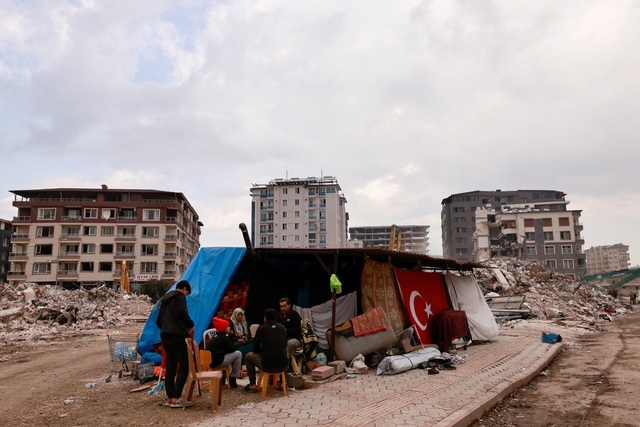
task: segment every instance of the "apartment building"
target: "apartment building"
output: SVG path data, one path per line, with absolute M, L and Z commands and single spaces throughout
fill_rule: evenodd
M 474 261 L 485 261 L 496 255 L 509 256 L 525 259 L 535 259 L 543 263 L 550 269 L 577 278 L 586 274 L 586 257 L 582 249 L 584 242 L 580 235 L 582 228 L 580 221 L 581 211 L 577 210 L 552 211 L 533 208 L 526 205 L 503 205 L 497 208 L 477 207 L 475 216 L 474 251 Z
M 11 249 L 10 243 L 11 239 L 11 234 L 12 226 L 10 221 L 0 218 L 0 284 L 7 282 L 7 276 L 10 269 L 9 257 Z
M 587 262 L 587 270 L 588 274 L 599 274 L 629 269 L 630 263 L 629 246 L 620 243 L 612 245 L 593 246 L 585 250 Z
M 336 178 L 331 176 L 320 177 L 275 179 L 266 184 L 253 184 L 250 190 L 252 199 L 251 240 L 256 247 L 290 248 L 343 248 L 347 246 L 347 230 L 348 214 L 345 209 L 347 201 Z
M 182 193 L 136 189 L 110 189 L 105 184 L 99 189 L 86 189 L 74 188 L 15 190 L 13 205 L 19 212 L 13 220 L 11 267 L 8 277 L 11 283 L 30 282 L 73 286 L 100 284 L 119 284 L 123 264 L 125 265 L 132 283 L 159 280 L 177 281 L 200 248 L 199 239 L 202 225 L 196 212 Z
M 429 251 L 429 239 L 428 235 L 430 226 L 426 225 L 394 225 L 390 226 L 375 226 L 349 227 L 349 236 L 352 241 L 361 241 L 364 247 L 370 247 L 384 249 L 389 249 L 393 231 L 396 232 L 395 242 L 400 241 L 400 251 L 428 255 Z
M 453 194 L 442 200 L 441 221 L 441 230 L 443 250 L 443 257 L 463 261 L 470 261 L 474 259 L 474 243 L 473 238 L 475 230 L 475 213 L 477 207 L 496 208 L 505 205 L 521 204 L 534 209 L 553 211 L 566 211 L 565 193 L 553 190 L 526 190 L 504 191 L 498 189 L 494 191 L 482 191 L 478 190 L 464 193 Z

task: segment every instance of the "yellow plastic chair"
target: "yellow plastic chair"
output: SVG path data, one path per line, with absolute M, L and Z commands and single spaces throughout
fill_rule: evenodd
M 198 347 L 191 338 L 185 338 L 185 342 L 187 346 L 188 354 L 189 372 L 183 392 L 183 410 L 186 409 L 186 403 L 191 400 L 195 386 L 198 382 L 207 380 L 213 385 L 212 400 L 212 411 L 216 412 L 218 408 L 222 403 L 222 389 L 221 385 L 222 373 L 219 371 L 206 371 L 202 370 L 202 365 L 200 359 L 200 352 Z
M 262 389 L 262 397 L 266 397 L 267 388 L 270 381 L 272 381 L 272 387 L 275 389 L 277 386 L 278 379 L 280 379 L 282 386 L 283 395 L 286 396 L 286 371 L 272 372 L 260 371 L 259 376 L 257 382 L 257 387 Z
M 202 369 L 205 371 L 221 371 L 225 375 L 227 384 L 227 388 L 229 389 L 231 388 L 230 381 L 230 375 L 229 371 L 228 366 L 222 366 L 214 368 L 211 368 L 210 365 L 212 361 L 212 355 L 210 351 L 206 350 L 200 350 L 200 358 L 202 365 Z M 210 392 L 214 391 L 213 390 L 213 385 L 210 381 L 209 388 Z M 203 386 L 203 381 L 200 382 L 200 388 L 204 387 Z

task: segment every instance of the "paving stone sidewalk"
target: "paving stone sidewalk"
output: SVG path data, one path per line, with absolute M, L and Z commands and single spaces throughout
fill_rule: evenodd
M 562 344 L 553 345 L 542 343 L 539 336 L 501 336 L 489 343 L 473 345 L 458 354 L 465 356 L 464 363 L 456 364 L 457 370 L 445 370 L 436 375 L 428 375 L 427 370 L 415 369 L 397 375 L 377 376 L 373 367 L 367 374 L 323 384 L 315 388 L 290 391 L 286 397 L 266 400 L 250 408 L 235 410 L 222 416 L 213 415 L 209 420 L 193 424 L 198 427 L 217 426 L 381 426 L 465 426 L 478 418 L 501 399 L 539 374 L 562 349 Z

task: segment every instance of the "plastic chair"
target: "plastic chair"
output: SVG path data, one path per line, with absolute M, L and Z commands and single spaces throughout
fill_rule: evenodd
M 192 397 L 195 385 L 200 381 L 208 380 L 213 385 L 212 400 L 212 411 L 216 412 L 219 406 L 222 402 L 222 392 L 221 383 L 222 373 L 219 371 L 203 371 L 200 359 L 200 352 L 198 347 L 191 338 L 185 338 L 185 342 L 187 346 L 188 354 L 189 372 L 183 392 L 183 410 L 186 409 L 186 402 L 190 401 Z
M 251 324 L 250 327 L 250 333 L 252 338 L 254 338 L 257 330 L 259 326 L 259 324 Z
M 271 379 L 273 388 L 276 388 L 277 386 L 278 379 L 280 379 L 282 386 L 283 395 L 286 396 L 286 371 L 272 372 L 260 371 L 259 376 L 257 382 L 257 387 L 261 387 L 262 391 L 262 397 L 266 397 L 267 387 Z
M 210 328 L 212 329 L 208 329 L 203 332 L 203 336 L 202 343 L 203 347 L 206 347 L 207 342 L 216 335 L 217 332 L 215 328 Z
M 212 355 L 210 351 L 206 350 L 200 350 L 200 358 L 202 365 L 203 371 L 221 371 L 225 375 L 227 384 L 227 388 L 229 389 L 231 388 L 230 381 L 230 375 L 229 371 L 228 366 L 223 366 L 212 368 L 210 366 L 212 359 Z M 210 392 L 214 391 L 213 390 L 213 385 L 210 381 L 209 386 Z M 203 386 L 203 381 L 200 382 L 200 388 L 204 387 Z

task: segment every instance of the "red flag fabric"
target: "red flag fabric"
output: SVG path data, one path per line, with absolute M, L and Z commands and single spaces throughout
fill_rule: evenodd
M 432 343 L 430 335 L 430 326 L 435 314 L 445 309 L 450 308 L 448 306 L 444 284 L 443 275 L 438 273 L 394 269 L 396 277 L 405 307 L 409 318 L 423 344 Z

